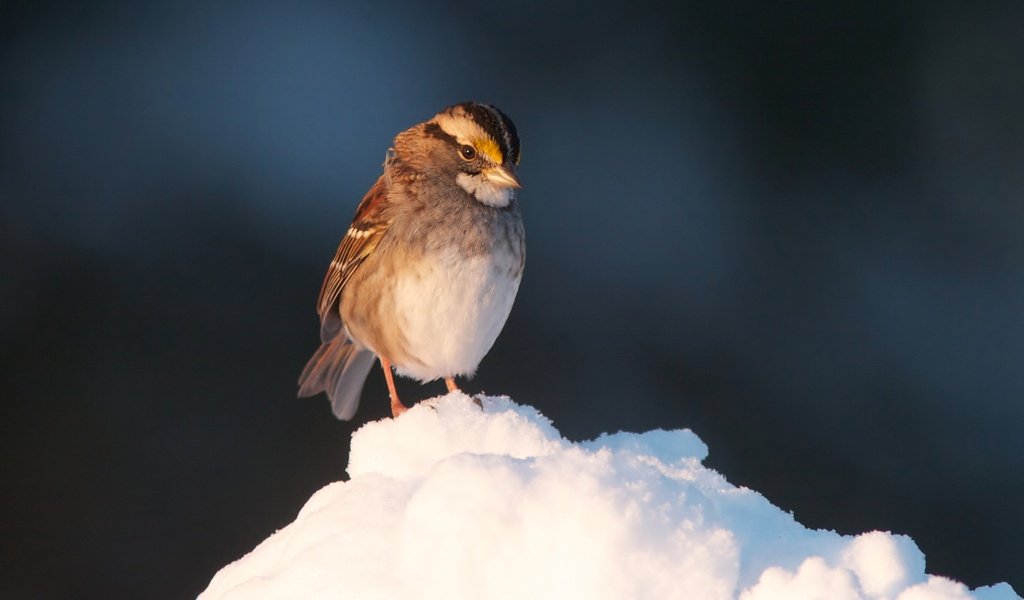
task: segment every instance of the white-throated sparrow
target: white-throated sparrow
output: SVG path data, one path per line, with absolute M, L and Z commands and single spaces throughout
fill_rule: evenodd
M 384 161 L 384 172 L 366 194 L 327 271 L 318 300 L 322 343 L 299 377 L 299 397 L 326 392 L 337 418 L 349 420 L 356 411 L 363 385 L 375 357 L 379 358 L 388 384 L 393 416 L 406 411 L 395 390 L 392 371 L 426 382 L 444 378 L 450 391 L 456 389 L 456 376 L 471 376 L 496 339 L 509 314 L 521 280 L 525 256 L 525 237 L 515 191 L 521 186 L 514 170 L 520 158 L 519 138 L 511 120 L 497 108 L 473 101 L 448 107 L 433 118 L 398 134 Z

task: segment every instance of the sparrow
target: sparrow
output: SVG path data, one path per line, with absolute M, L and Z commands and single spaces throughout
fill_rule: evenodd
M 525 235 L 516 193 L 521 186 L 516 170 L 520 157 L 520 141 L 513 121 L 495 106 L 466 101 L 446 108 L 432 118 L 398 134 L 387 152 L 381 175 L 362 199 L 326 273 L 317 302 L 321 343 L 299 376 L 299 398 L 325 392 L 338 419 L 351 420 L 357 408 L 364 383 L 376 359 L 380 363 L 386 380 L 394 418 L 407 410 L 396 393 L 393 372 L 426 383 L 443 378 L 449 391 L 457 390 L 456 377 L 471 377 L 503 328 L 517 293 L 525 265 Z

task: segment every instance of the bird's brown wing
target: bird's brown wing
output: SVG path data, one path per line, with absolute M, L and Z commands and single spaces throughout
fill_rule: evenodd
M 317 310 L 321 320 L 321 341 L 326 343 L 335 338 L 341 330 L 342 324 L 338 306 L 340 294 L 355 271 L 374 250 L 387 232 L 391 224 L 386 179 L 383 175 L 371 188 L 358 206 L 355 217 L 339 246 L 325 276 L 317 303 Z

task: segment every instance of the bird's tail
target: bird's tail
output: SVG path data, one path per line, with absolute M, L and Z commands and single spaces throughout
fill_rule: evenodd
M 343 334 L 322 344 L 307 363 L 298 380 L 299 389 L 298 397 L 312 396 L 320 392 L 325 392 L 330 400 L 335 416 L 342 420 L 350 420 L 357 409 L 365 380 L 374 362 L 374 355 L 371 351 L 358 348 L 347 339 Z

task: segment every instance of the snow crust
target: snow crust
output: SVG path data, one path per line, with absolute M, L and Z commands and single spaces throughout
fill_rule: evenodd
M 701 465 L 709 449 L 691 430 L 606 434 L 586 443 L 570 443 L 536 410 L 502 397 L 482 397 L 483 411 L 459 391 L 417 405 L 399 418 L 367 423 L 353 435 L 348 470 L 350 481 L 331 483 L 312 496 L 292 523 L 269 537 L 246 556 L 220 570 L 199 598 L 206 600 L 313 598 L 378 599 L 718 599 L 767 600 L 786 599 L 987 600 L 1020 599 L 1006 583 L 972 590 L 957 582 L 925 574 L 925 557 L 909 537 L 878 531 L 851 536 L 806 528 L 755 491 L 731 485 L 720 474 Z

